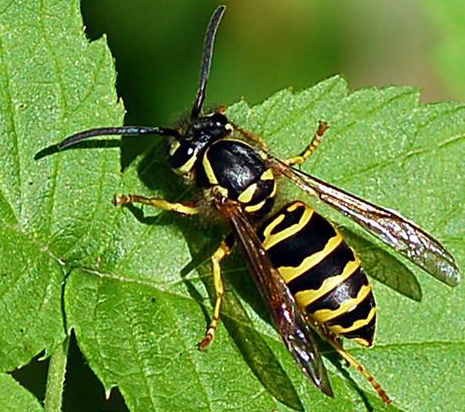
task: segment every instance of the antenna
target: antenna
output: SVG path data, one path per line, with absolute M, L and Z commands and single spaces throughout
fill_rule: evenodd
M 168 136 L 179 137 L 179 132 L 174 129 L 157 127 L 135 126 L 124 126 L 120 127 L 105 127 L 86 130 L 69 136 L 57 145 L 58 149 L 60 150 L 73 145 L 81 141 L 95 136 L 110 135 L 135 136 L 153 134 L 164 136 Z
M 180 132 L 174 129 L 158 127 L 136 126 L 122 126 L 120 127 L 105 127 L 86 130 L 69 136 L 57 145 L 59 150 L 72 146 L 81 141 L 95 136 L 112 135 L 132 136 L 149 135 L 171 136 L 177 138 L 181 137 Z M 197 119 L 201 111 L 205 96 L 205 90 L 209 75 L 211 63 L 214 42 L 217 30 L 222 17 L 227 6 L 221 5 L 216 9 L 211 18 L 205 36 L 200 75 L 199 86 L 192 110 L 191 115 L 191 120 Z
M 197 119 L 201 111 L 203 103 L 205 99 L 205 92 L 207 83 L 209 76 L 214 43 L 217 30 L 222 17 L 226 9 L 226 5 L 221 5 L 216 9 L 211 18 L 205 35 L 204 48 L 202 58 L 198 91 L 195 99 L 191 113 L 191 120 Z

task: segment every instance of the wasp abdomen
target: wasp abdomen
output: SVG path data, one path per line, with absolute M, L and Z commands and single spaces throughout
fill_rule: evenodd
M 258 235 L 269 255 L 272 263 L 284 279 L 299 306 L 314 319 L 334 334 L 355 340 L 362 345 L 371 346 L 373 342 L 376 319 L 376 307 L 370 283 L 360 266 L 360 260 L 332 224 L 304 203 L 297 201 L 286 206 L 264 223 L 258 230 Z
M 202 187 L 219 187 L 229 199 L 238 201 L 243 205 L 246 212 L 254 216 L 264 216 L 272 207 L 276 190 L 276 182 L 272 170 L 266 165 L 265 160 L 256 149 L 242 141 L 226 138 L 213 143 L 205 152 L 196 170 L 198 184 Z

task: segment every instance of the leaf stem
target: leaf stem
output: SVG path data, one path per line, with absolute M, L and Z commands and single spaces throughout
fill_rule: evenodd
M 68 349 L 69 345 L 69 337 L 68 335 L 62 343 L 63 344 L 58 345 L 51 355 L 47 377 L 44 407 L 46 412 L 61 412 L 62 408 L 62 400 L 64 388 L 64 383 L 66 370 Z

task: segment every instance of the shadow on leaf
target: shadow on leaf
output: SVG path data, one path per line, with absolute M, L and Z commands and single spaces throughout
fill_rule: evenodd
M 34 160 L 39 160 L 43 158 L 54 154 L 58 152 L 61 152 L 69 150 L 77 150 L 93 148 L 93 149 L 100 148 L 120 148 L 121 144 L 120 140 L 108 139 L 103 139 L 99 140 L 89 141 L 80 142 L 72 146 L 63 149 L 59 149 L 58 144 L 54 144 L 47 147 L 37 152 L 34 156 Z
M 284 404 L 296 410 L 305 410 L 290 379 L 274 354 L 260 333 L 258 333 L 235 292 L 243 296 L 260 313 L 266 313 L 266 309 L 252 280 L 245 269 L 237 273 L 237 267 L 245 267 L 244 262 L 235 258 L 230 258 L 222 265 L 223 277 L 227 291 L 223 302 L 221 319 L 237 348 L 255 376 L 272 396 Z M 205 307 L 204 299 L 195 286 L 186 276 L 196 269 L 208 292 L 213 307 L 216 299 L 211 271 L 210 258 L 220 243 L 226 231 L 221 229 L 224 223 L 215 224 L 214 220 L 207 225 L 203 224 L 200 218 L 181 217 L 169 212 L 163 214 L 155 210 L 155 217 L 145 216 L 141 209 L 131 206 L 129 208 L 137 219 L 146 224 L 175 224 L 183 234 L 191 253 L 191 261 L 181 272 L 184 283 L 192 299 L 198 303 L 205 317 L 205 326 L 210 322 L 211 310 Z M 171 201 L 193 200 L 192 192 L 186 190 L 180 178 L 166 179 L 165 176 L 173 176 L 166 161 L 159 161 L 164 158 L 163 144 L 156 144 L 141 160 L 137 167 L 139 177 L 147 187 L 158 192 L 158 196 Z M 199 331 L 199 342 L 204 332 Z
M 256 329 L 238 297 L 237 293 L 251 296 L 247 301 L 257 307 L 257 313 L 266 313 L 266 308 L 260 297 L 259 293 L 252 281 L 246 269 L 237 271 L 233 261 L 223 264 L 223 280 L 225 284 L 226 295 L 222 305 L 222 315 L 221 319 L 231 338 L 251 370 L 267 391 L 277 400 L 295 410 L 303 411 L 304 409 L 299 397 L 289 377 L 282 367 L 275 355 L 262 336 Z M 210 265 L 205 264 L 197 268 L 203 280 L 213 306 L 215 299 L 215 293 L 212 280 Z M 210 314 L 207 315 L 206 324 L 210 321 Z M 270 319 L 266 317 L 266 322 L 271 323 Z M 233 282 L 234 286 L 230 287 Z

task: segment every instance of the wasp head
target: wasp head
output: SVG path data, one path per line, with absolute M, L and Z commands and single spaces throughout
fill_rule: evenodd
M 233 127 L 226 116 L 223 113 L 215 112 L 209 115 L 200 117 L 191 121 L 187 126 L 184 132 L 172 138 L 168 157 L 170 165 L 175 172 L 182 175 L 189 173 L 197 160 L 209 145 L 220 139 L 231 135 L 233 131 Z

